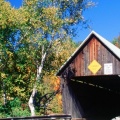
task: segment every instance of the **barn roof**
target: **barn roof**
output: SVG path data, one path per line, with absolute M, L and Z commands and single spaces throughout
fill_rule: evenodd
M 94 31 L 92 31 L 80 45 L 76 50 L 69 58 L 65 63 L 61 66 L 56 75 L 59 76 L 61 73 L 66 67 L 69 63 L 74 57 L 81 48 L 82 48 L 92 35 L 96 36 L 102 44 L 104 44 L 110 51 L 114 53 L 114 55 L 116 55 L 120 60 L 120 49 L 104 38 L 100 35 Z

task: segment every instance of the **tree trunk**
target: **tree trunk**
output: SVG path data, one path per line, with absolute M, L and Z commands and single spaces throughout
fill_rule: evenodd
M 44 62 L 42 57 L 42 61 L 43 61 L 41 65 L 41 67 L 40 65 L 37 69 L 37 75 L 35 84 L 33 88 L 32 93 L 29 99 L 29 102 L 28 102 L 31 113 L 31 116 L 35 116 L 35 111 L 34 102 L 34 98 L 37 91 L 37 90 L 36 86 L 37 88 L 36 84 L 40 77 L 43 67 L 43 64 Z
M 35 85 L 34 85 L 32 93 L 29 99 L 29 102 L 28 102 L 31 113 L 31 116 L 35 116 L 35 112 L 34 101 L 35 93 L 37 92 L 37 88 L 36 84 L 38 81 L 41 75 L 44 64 L 46 57 L 50 48 L 51 48 L 52 44 L 53 41 L 50 41 L 49 45 L 46 51 L 44 53 L 44 45 L 42 48 L 42 57 L 40 65 L 37 65 L 37 75 Z
M 37 75 L 35 84 L 33 88 L 32 93 L 29 99 L 29 102 L 28 102 L 31 113 L 31 116 L 35 116 L 35 111 L 34 100 L 35 94 L 37 91 L 37 90 L 36 86 L 37 88 L 36 84 L 38 81 L 42 72 L 43 67 L 44 63 L 46 57 L 47 51 L 43 54 L 44 48 L 44 46 L 42 52 L 42 57 L 40 66 L 37 66 Z
M 36 86 L 34 86 L 32 93 L 29 99 L 29 102 L 28 102 L 31 113 L 31 116 L 35 116 L 35 111 L 34 102 L 34 98 L 36 91 Z
M 5 82 L 3 82 L 3 94 L 4 104 L 5 106 L 7 102 L 6 89 Z

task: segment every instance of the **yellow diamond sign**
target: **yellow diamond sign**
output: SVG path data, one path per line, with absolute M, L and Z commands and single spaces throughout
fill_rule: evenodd
M 88 67 L 89 70 L 94 74 L 96 74 L 101 67 L 101 65 L 95 60 L 93 60 Z

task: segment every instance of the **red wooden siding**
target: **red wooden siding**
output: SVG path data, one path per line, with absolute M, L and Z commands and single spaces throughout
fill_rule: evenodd
M 95 75 L 104 75 L 104 64 L 107 63 L 112 63 L 113 67 L 113 75 L 120 74 L 120 63 L 116 56 L 114 55 L 113 54 L 113 53 L 106 48 L 103 44 L 98 41 L 96 37 L 92 37 L 90 41 L 88 42 L 90 43 L 86 43 L 85 47 L 81 50 L 79 54 L 75 57 L 72 63 L 72 66 L 75 70 L 75 76 L 87 76 L 94 75 L 88 68 L 88 67 L 93 60 L 96 60 L 102 67 L 100 69 Z

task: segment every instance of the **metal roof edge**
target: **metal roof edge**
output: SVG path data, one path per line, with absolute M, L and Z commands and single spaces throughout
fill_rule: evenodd
M 105 45 L 108 49 L 109 47 L 109 51 L 110 49 L 120 60 L 120 49 L 110 42 L 97 33 L 94 31 L 93 30 L 93 34 Z

